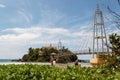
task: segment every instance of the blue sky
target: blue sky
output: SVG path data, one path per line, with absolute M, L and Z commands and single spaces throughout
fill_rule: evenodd
M 116 0 L 0 0 L 0 58 L 20 58 L 26 53 L 27 53 L 29 47 L 33 47 L 33 48 L 45 46 L 49 46 L 51 44 L 55 46 L 57 46 L 59 39 L 61 40 L 64 46 L 69 48 L 70 50 L 75 51 L 83 49 L 88 49 L 88 47 L 92 47 L 92 35 L 93 25 L 92 27 L 93 22 L 93 18 L 94 12 L 96 8 L 96 4 L 100 3 L 100 9 L 103 11 L 104 17 L 112 18 L 112 16 L 111 16 L 106 8 L 109 5 L 111 9 L 119 13 L 120 9 Z M 105 19 L 105 24 L 107 35 L 108 35 L 114 32 L 120 34 L 120 31 L 116 28 L 114 24 Z

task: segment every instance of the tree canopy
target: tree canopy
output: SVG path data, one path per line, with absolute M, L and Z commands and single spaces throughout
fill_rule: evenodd
M 106 67 L 111 68 L 119 68 L 120 66 L 120 35 L 117 35 L 116 33 L 112 33 L 114 34 L 109 35 L 110 44 L 107 46 L 112 50 L 112 54 L 100 55 L 103 59 L 105 59 L 106 64 L 105 65 Z
M 110 42 L 111 44 L 110 49 L 112 49 L 112 50 L 115 54 L 119 54 L 120 56 L 120 35 L 118 35 L 115 33 L 114 33 L 109 36 Z
M 50 61 L 50 57 L 51 53 L 56 53 L 57 55 L 60 54 L 63 56 L 58 56 L 57 58 L 57 62 L 62 62 L 60 63 L 67 62 L 71 62 L 76 60 L 77 58 L 77 56 L 72 53 L 69 49 L 64 47 L 60 50 L 55 49 L 57 48 L 51 47 L 50 49 L 50 47 L 36 48 L 31 48 L 31 46 L 28 50 L 28 54 L 25 54 L 22 58 L 23 61 L 28 62 L 49 62 Z

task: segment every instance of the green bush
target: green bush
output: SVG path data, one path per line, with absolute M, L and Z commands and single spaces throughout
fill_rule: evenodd
M 119 71 L 115 69 L 103 67 L 89 67 L 87 68 L 88 67 L 72 66 L 67 66 L 67 68 L 63 68 L 62 70 L 62 68 L 46 65 L 39 65 L 33 64 L 35 65 L 29 64 L 23 64 L 19 65 L 0 65 L 0 80 L 120 80 L 120 71 Z

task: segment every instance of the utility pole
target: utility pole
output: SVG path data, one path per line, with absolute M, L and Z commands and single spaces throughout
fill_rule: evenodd
M 107 46 L 106 47 L 107 41 L 107 39 L 104 25 L 104 21 L 102 12 L 99 8 L 99 6 L 97 3 L 97 9 L 95 10 L 94 17 L 94 24 L 93 37 L 93 57 L 94 59 L 94 54 L 96 51 L 98 56 L 99 54 L 99 52 L 109 52 L 109 50 Z

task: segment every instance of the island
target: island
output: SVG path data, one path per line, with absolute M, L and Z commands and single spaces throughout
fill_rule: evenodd
M 61 63 L 74 62 L 77 58 L 77 56 L 71 51 L 67 48 L 64 47 L 64 45 L 61 49 L 57 49 L 57 47 L 53 46 L 49 45 L 51 46 L 44 46 L 40 48 L 34 48 L 30 47 L 28 50 L 28 52 L 26 55 L 25 53 L 21 60 L 24 62 L 50 62 L 51 60 L 51 54 L 55 54 L 55 56 L 56 62 Z

